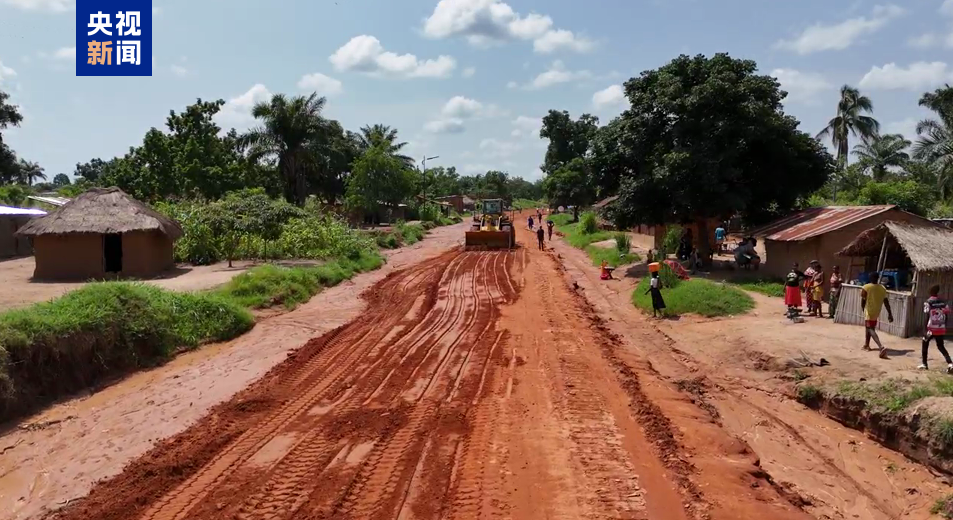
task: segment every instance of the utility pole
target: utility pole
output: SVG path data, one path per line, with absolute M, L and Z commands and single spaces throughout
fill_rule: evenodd
M 439 158 L 439 156 L 427 157 L 425 156 L 422 161 L 422 170 L 426 172 L 426 162 L 427 160 L 431 160 Z

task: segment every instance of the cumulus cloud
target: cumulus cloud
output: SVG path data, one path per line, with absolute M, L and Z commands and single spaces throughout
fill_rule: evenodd
M 908 45 L 915 48 L 926 49 L 937 48 L 942 47 L 953 48 L 953 29 L 951 29 L 949 33 L 945 35 L 934 33 L 925 33 L 921 35 L 913 37 L 908 40 Z
M 533 41 L 534 51 L 538 53 L 550 53 L 562 50 L 586 52 L 595 47 L 591 40 L 567 30 L 554 28 L 554 23 L 551 17 L 535 13 L 521 15 L 506 3 L 500 0 L 440 0 L 432 13 L 424 22 L 423 33 L 430 38 L 441 39 L 452 37 L 465 37 L 469 43 L 476 46 L 485 47 L 493 44 L 516 40 Z
M 590 71 L 586 70 L 573 71 L 566 68 L 562 61 L 556 60 L 551 65 L 549 69 L 539 74 L 530 82 L 522 87 L 527 90 L 538 90 L 550 87 L 558 84 L 565 83 L 592 78 L 593 76 Z M 518 85 L 511 81 L 507 86 L 510 88 L 514 88 Z
M 400 55 L 386 50 L 377 38 L 369 35 L 361 35 L 353 38 L 328 58 L 338 71 L 356 71 L 376 76 L 407 78 L 444 78 L 450 76 L 456 65 L 456 61 L 450 56 L 442 55 L 434 59 L 419 59 L 413 54 L 404 54 Z
M 60 13 L 75 10 L 75 0 L 0 0 L 0 4 L 7 5 L 24 10 L 31 11 L 45 11 L 55 13 Z
M 4 65 L 0 61 L 0 85 L 3 85 L 4 83 L 8 83 L 10 79 L 17 76 L 17 72 L 10 67 Z
M 885 134 L 900 134 L 909 140 L 914 141 L 917 136 L 916 129 L 919 120 L 915 118 L 907 118 L 903 120 L 891 122 L 885 125 L 883 129 Z
M 771 76 L 777 78 L 782 87 L 788 94 L 786 101 L 793 103 L 804 103 L 811 104 L 817 101 L 817 95 L 834 87 L 823 75 L 809 72 L 804 72 L 792 69 L 779 68 L 772 71 Z
M 516 137 L 530 137 L 537 136 L 542 125 L 542 120 L 543 119 L 520 115 L 512 121 L 513 130 L 511 132 L 511 136 Z
M 265 102 L 271 99 L 272 93 L 262 84 L 254 84 L 249 90 L 242 94 L 228 100 L 215 117 L 216 121 L 224 128 L 247 128 L 255 120 L 251 115 L 251 111 L 255 104 L 261 102 Z
M 424 129 L 428 132 L 436 134 L 457 134 L 465 132 L 465 126 L 462 120 L 457 118 L 447 118 L 445 119 L 440 119 L 428 122 L 424 125 Z
M 896 5 L 876 5 L 869 16 L 855 17 L 833 25 L 817 23 L 803 30 L 800 35 L 791 40 L 782 40 L 776 43 L 774 47 L 793 51 L 802 55 L 825 51 L 846 49 L 856 43 L 862 37 L 879 31 L 892 21 L 905 13 L 904 9 Z
M 65 60 L 75 60 L 76 52 L 76 47 L 62 47 L 52 52 L 38 51 L 37 56 L 44 59 Z
M 337 95 L 343 92 L 343 85 L 341 81 L 330 77 L 320 73 L 306 74 L 298 81 L 297 85 L 298 89 L 314 91 L 320 96 L 326 96 L 328 97 Z
M 592 98 L 592 102 L 595 108 L 603 108 L 613 106 L 619 106 L 624 104 L 625 100 L 625 95 L 622 85 L 612 85 L 593 94 Z
M 859 86 L 863 88 L 889 90 L 905 90 L 918 91 L 936 86 L 952 80 L 953 76 L 950 72 L 945 62 L 921 62 L 912 63 L 907 69 L 890 62 L 882 67 L 875 66 L 859 81 Z
M 501 141 L 494 138 L 488 138 L 482 140 L 479 145 L 479 147 L 485 157 L 492 158 L 503 158 L 508 157 L 514 154 L 523 147 L 519 144 L 506 141 Z
M 465 68 L 462 72 L 462 76 L 466 78 L 472 77 L 475 73 L 477 68 L 473 67 L 467 67 L 469 68 Z

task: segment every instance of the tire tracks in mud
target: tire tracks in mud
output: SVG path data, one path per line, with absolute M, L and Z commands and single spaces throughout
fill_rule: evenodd
M 493 332 L 500 304 L 516 299 L 516 289 L 509 279 L 514 252 L 463 252 L 456 250 L 388 276 L 363 295 L 370 303 L 364 316 L 307 344 L 235 400 L 219 407 L 194 427 L 154 448 L 138 466 L 96 486 L 88 498 L 55 515 L 64 520 L 83 518 L 161 520 L 322 518 L 409 518 L 449 514 L 451 488 L 467 487 L 469 476 L 451 475 L 456 454 L 465 454 L 461 441 L 470 438 L 472 421 L 480 432 L 485 415 L 471 413 L 480 400 L 478 393 L 494 385 L 491 367 L 498 362 L 501 332 Z M 258 401 L 263 408 L 225 433 L 217 427 L 234 415 L 240 403 Z M 155 472 L 160 467 L 175 467 L 183 472 L 176 478 Z M 110 489 L 124 491 L 123 497 L 110 497 Z M 189 453 L 187 445 L 194 446 L 198 454 Z

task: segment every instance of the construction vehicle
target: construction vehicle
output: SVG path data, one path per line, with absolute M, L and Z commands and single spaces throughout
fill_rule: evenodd
M 474 215 L 474 221 L 470 231 L 466 231 L 465 246 L 467 250 L 498 249 L 512 249 L 515 245 L 515 231 L 512 220 L 505 212 L 503 199 L 484 199 L 482 203 L 480 213 Z

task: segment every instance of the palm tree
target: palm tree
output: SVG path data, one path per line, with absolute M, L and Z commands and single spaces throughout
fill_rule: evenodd
M 918 123 L 916 131 L 919 137 L 913 148 L 913 157 L 929 164 L 933 167 L 938 180 L 939 188 L 944 191 L 953 185 L 953 87 L 947 85 L 932 93 L 924 94 L 919 103 L 922 106 L 929 108 L 938 114 L 939 119 L 926 119 Z
M 410 157 L 399 153 L 407 144 L 406 142 L 397 142 L 397 130 L 382 124 L 375 124 L 373 125 L 366 125 L 360 129 L 358 136 L 359 149 L 363 152 L 375 146 L 379 146 L 387 153 L 400 160 L 406 167 L 411 168 L 415 167 L 416 161 Z
M 36 163 L 20 159 L 18 163 L 18 179 L 20 183 L 24 183 L 32 186 L 35 180 L 40 180 L 46 181 L 47 177 L 44 172 L 44 169 Z
M 905 151 L 912 143 L 897 133 L 881 136 L 876 136 L 854 147 L 853 153 L 859 160 L 861 167 L 864 172 L 870 171 L 874 182 L 882 182 L 886 177 L 891 167 L 902 168 L 910 159 L 910 155 Z
M 820 140 L 829 136 L 837 152 L 837 158 L 841 171 L 846 167 L 849 153 L 849 135 L 859 136 L 863 141 L 870 140 L 879 134 L 880 123 L 872 117 L 863 113 L 873 113 L 873 106 L 871 100 L 866 96 L 862 96 L 857 89 L 845 84 L 841 89 L 835 117 L 831 119 L 826 127 L 815 137 Z
M 262 125 L 249 131 L 241 139 L 241 144 L 249 147 L 249 158 L 256 161 L 261 159 L 276 160 L 282 180 L 284 195 L 288 202 L 303 206 L 307 196 L 307 185 L 306 181 L 308 169 L 317 162 L 313 156 L 316 150 L 320 150 L 329 133 L 329 122 L 321 115 L 327 99 L 313 93 L 308 96 L 296 96 L 290 99 L 282 94 L 275 94 L 270 101 L 257 103 L 252 110 L 252 115 L 261 121 Z

